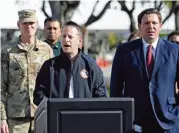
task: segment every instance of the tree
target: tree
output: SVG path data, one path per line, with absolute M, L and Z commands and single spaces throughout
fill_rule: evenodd
M 169 12 L 165 19 L 164 19 L 163 23 L 165 23 L 166 20 L 170 18 L 173 13 L 174 13 L 175 17 L 175 30 L 179 31 L 179 1 L 164 1 L 164 3 L 168 6 L 169 10 Z
M 99 1 L 96 1 L 96 4 L 94 6 L 91 14 L 87 21 L 87 23 L 86 21 L 84 25 L 86 26 L 86 27 L 91 24 L 100 19 L 105 13 L 107 9 L 108 9 L 111 2 L 112 1 L 108 1 L 103 8 L 100 13 L 96 16 L 94 15 L 94 11 L 95 11 L 97 4 L 98 6 Z
M 45 6 L 46 2 L 50 2 L 49 3 L 52 13 L 52 15 L 58 18 L 59 18 L 59 19 L 62 23 L 63 25 L 66 21 L 70 20 L 74 13 L 78 7 L 80 3 L 80 1 L 53 1 L 49 0 L 49 1 L 43 1 L 42 7 L 42 11 L 43 11 L 46 17 L 50 17 L 49 16 L 46 11 L 45 8 Z M 100 19 L 105 13 L 107 9 L 108 9 L 111 2 L 112 1 L 108 1 L 105 5 L 103 9 L 101 11 L 96 17 L 94 14 L 94 12 L 96 8 L 99 3 L 99 0 L 97 0 L 94 6 L 90 16 L 88 19 L 83 25 L 86 27 Z
M 179 1 L 177 1 L 175 11 L 174 10 L 175 18 L 176 30 L 179 31 Z
M 43 11 L 46 17 L 50 17 L 49 16 L 46 11 L 45 8 L 45 3 L 48 2 L 49 2 L 50 7 L 52 14 L 52 16 L 54 16 L 58 18 L 61 22 L 63 25 L 66 21 L 70 20 L 73 15 L 75 11 L 78 7 L 80 3 L 80 1 L 54 1 L 48 0 L 50 1 L 43 1 L 42 7 L 42 11 Z
M 52 15 L 53 16 L 57 17 L 62 23 L 63 25 L 66 21 L 70 20 L 74 13 L 78 7 L 80 3 L 80 1 L 50 1 L 50 0 L 48 1 L 51 9 Z M 111 2 L 112 1 L 107 1 L 107 2 L 101 11 L 98 15 L 94 15 L 94 11 L 95 11 L 98 4 L 99 4 L 99 0 L 97 0 L 94 6 L 90 16 L 86 22 L 82 25 L 83 29 L 83 33 L 84 45 L 83 49 L 85 53 L 88 53 L 88 44 L 86 38 L 87 40 L 86 27 L 95 22 L 99 20 L 105 13 L 107 9 L 108 9 Z M 49 16 L 46 11 L 45 8 L 46 1 L 43 1 L 42 7 L 42 11 L 43 11 L 46 17 L 50 17 Z
M 179 30 L 179 1 L 153 1 L 154 5 L 154 9 L 155 8 L 160 11 L 161 10 L 166 6 L 164 5 L 168 5 L 169 9 L 169 11 L 168 15 L 164 18 L 162 23 L 164 24 L 171 16 L 174 12 L 175 16 L 175 20 L 176 30 Z M 128 14 L 130 21 L 130 32 L 134 32 L 136 29 L 136 25 L 134 20 L 133 13 L 135 9 L 136 5 L 136 1 L 134 0 L 133 0 L 132 5 L 131 11 L 126 5 L 126 1 L 121 1 L 119 0 L 118 2 L 121 6 L 121 10 L 126 12 Z M 143 5 L 148 3 L 152 1 L 144 0 L 142 1 L 137 1 L 139 2 Z
M 119 0 L 118 2 L 121 6 L 121 10 L 124 11 L 128 14 L 130 21 L 130 29 L 129 27 L 130 32 L 134 32 L 137 28 L 136 29 L 136 24 L 134 18 L 133 13 L 135 9 L 136 5 L 136 1 L 134 1 L 132 2 L 132 6 L 131 11 L 126 5 L 126 1 L 121 1 Z

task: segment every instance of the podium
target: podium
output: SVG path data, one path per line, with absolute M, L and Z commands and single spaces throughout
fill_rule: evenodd
M 134 117 L 134 98 L 89 98 L 91 99 L 85 98 L 72 98 L 74 99 L 66 98 L 44 98 L 38 107 L 35 113 L 35 128 L 34 126 L 35 133 L 123 133 L 128 131 L 132 129 L 133 125 Z

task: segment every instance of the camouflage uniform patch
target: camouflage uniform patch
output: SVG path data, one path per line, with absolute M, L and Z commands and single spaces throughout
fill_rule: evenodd
M 36 43 L 28 47 L 21 43 L 19 38 L 14 42 L 13 42 L 9 45 L 6 46 L 1 52 L 1 81 L 1 119 L 13 118 L 22 117 L 34 117 L 34 113 L 36 109 L 36 107 L 33 103 L 33 93 L 35 86 L 35 82 L 38 71 L 39 72 L 40 68 L 44 62 L 45 61 L 50 58 L 53 57 L 53 52 L 50 46 L 47 44 L 41 41 L 36 38 Z
M 14 119 L 8 119 L 9 131 L 9 133 L 34 133 L 34 121 L 29 119 L 28 121 L 28 119 L 20 120 L 16 119 L 18 120 Z

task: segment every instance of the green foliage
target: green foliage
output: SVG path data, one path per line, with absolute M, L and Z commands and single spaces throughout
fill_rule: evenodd
M 161 32 L 159 36 L 162 38 L 166 37 L 167 35 L 168 37 L 168 33 L 162 32 Z
M 119 44 L 123 42 L 125 39 L 125 37 L 117 35 L 116 33 L 112 32 L 111 31 L 108 35 L 108 40 L 110 47 L 110 49 L 115 47 Z
M 108 36 L 108 39 L 110 47 L 112 47 L 116 46 L 117 42 L 118 44 L 118 39 L 116 34 L 112 32 L 110 32 Z
M 168 7 L 171 9 L 172 7 L 172 1 L 164 1 L 164 2 L 167 6 Z

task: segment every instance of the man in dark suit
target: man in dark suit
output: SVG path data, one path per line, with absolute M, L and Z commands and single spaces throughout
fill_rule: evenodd
M 162 25 L 162 18 L 160 13 L 155 9 L 151 8 L 143 11 L 139 14 L 138 19 L 138 26 L 140 31 L 142 35 L 142 38 L 126 43 L 119 45 L 114 58 L 112 70 L 111 79 L 110 93 L 111 97 L 133 97 L 135 100 L 135 113 L 134 130 L 135 132 L 150 133 L 179 133 L 179 101 L 177 101 L 177 97 L 175 89 L 175 82 L 179 82 L 179 46 L 174 44 L 170 42 L 159 38 L 159 33 L 161 29 Z
M 168 35 L 167 40 L 176 44 L 179 45 L 179 31 L 173 31 Z M 177 87 L 177 83 L 176 85 L 176 92 L 179 96 L 179 88 Z M 179 98 L 179 97 L 178 96 L 178 98 Z

